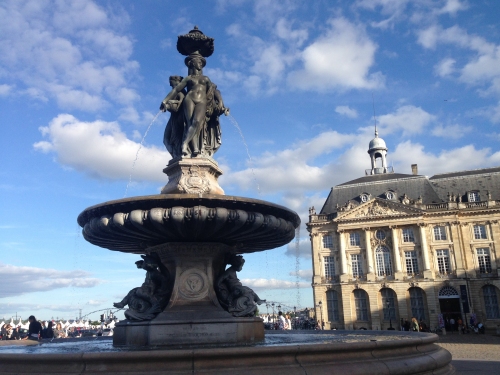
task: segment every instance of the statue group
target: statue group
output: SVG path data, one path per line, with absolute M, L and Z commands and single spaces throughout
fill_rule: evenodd
M 166 127 L 163 141 L 167 149 L 174 159 L 197 157 L 212 157 L 221 145 L 221 132 L 219 118 L 222 114 L 229 115 L 229 109 L 225 107 L 221 94 L 217 87 L 208 77 L 203 75 L 203 69 L 206 64 L 206 58 L 212 54 L 214 49 L 213 38 L 207 37 L 196 27 L 187 34 L 179 36 L 177 48 L 180 53 L 187 56 L 184 61 L 188 69 L 187 77 L 171 76 L 169 80 L 172 89 L 162 102 L 159 109 L 164 112 L 169 111 L 171 115 Z

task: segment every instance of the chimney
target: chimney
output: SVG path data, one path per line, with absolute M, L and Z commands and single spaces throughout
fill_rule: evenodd
M 414 175 L 418 175 L 418 168 L 417 164 L 412 164 L 411 166 L 412 174 Z

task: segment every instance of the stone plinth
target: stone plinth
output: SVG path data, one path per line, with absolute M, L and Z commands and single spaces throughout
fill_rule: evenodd
M 219 186 L 218 181 L 219 176 L 222 175 L 222 171 L 218 166 L 216 162 L 212 159 L 197 157 L 198 158 L 184 159 L 175 161 L 169 164 L 163 171 L 169 178 L 168 184 L 164 186 L 161 192 L 163 194 L 207 194 L 224 195 L 223 189 Z
M 262 319 L 253 317 L 247 318 L 235 318 L 220 306 L 214 287 L 217 275 L 224 271 L 226 257 L 233 252 L 232 248 L 226 245 L 218 243 L 167 243 L 146 249 L 148 253 L 155 253 L 159 255 L 162 262 L 169 271 L 172 282 L 172 290 L 169 302 L 165 310 L 151 321 L 123 321 L 117 324 L 114 331 L 113 342 L 114 346 L 164 346 L 187 347 L 191 346 L 240 345 L 253 344 L 264 340 L 264 327 Z

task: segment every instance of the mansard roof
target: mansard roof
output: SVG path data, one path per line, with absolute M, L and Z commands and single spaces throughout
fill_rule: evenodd
M 448 194 L 461 196 L 463 201 L 467 201 L 467 192 L 474 191 L 479 192 L 480 200 L 487 200 L 488 192 L 493 200 L 500 200 L 500 167 L 438 174 L 429 178 L 423 175 L 401 174 L 379 174 L 366 176 L 337 185 L 331 191 L 320 213 L 329 214 L 339 211 L 338 206 L 362 204 L 361 194 L 369 194 L 370 198 L 385 198 L 388 191 L 395 193 L 395 200 L 399 202 L 404 195 L 414 201 L 421 198 L 421 203 L 426 204 L 445 202 L 449 200 Z

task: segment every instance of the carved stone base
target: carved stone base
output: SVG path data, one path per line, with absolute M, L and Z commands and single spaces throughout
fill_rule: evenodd
M 178 242 L 164 244 L 148 248 L 146 252 L 158 254 L 164 266 L 168 269 L 173 282 L 172 291 L 168 305 L 163 312 L 150 321 L 135 321 L 125 320 L 118 323 L 114 328 L 113 342 L 114 346 L 166 346 L 187 347 L 191 346 L 240 345 L 252 344 L 264 340 L 264 325 L 262 319 L 253 317 L 249 318 L 236 318 L 222 308 L 218 301 L 214 288 L 214 281 L 220 273 L 224 271 L 226 257 L 234 251 L 231 247 L 220 243 L 184 243 Z
M 197 311 L 192 317 L 184 311 L 184 319 L 179 315 L 177 320 L 167 313 L 163 313 L 153 320 L 148 322 L 120 322 L 114 327 L 113 346 L 143 347 L 147 346 L 184 348 L 195 347 L 208 347 L 224 345 L 251 345 L 264 340 L 264 325 L 261 318 L 232 318 L 228 312 L 226 318 L 216 318 L 203 315 L 203 311 Z M 199 315 L 195 319 L 194 315 Z
M 222 175 L 222 171 L 214 160 L 205 158 L 193 158 L 189 159 L 183 159 L 175 161 L 164 168 L 163 172 L 168 175 L 169 179 L 168 183 L 163 188 L 161 194 L 180 194 L 184 193 L 191 194 L 209 194 L 224 195 L 224 190 L 218 185 L 218 177 Z

